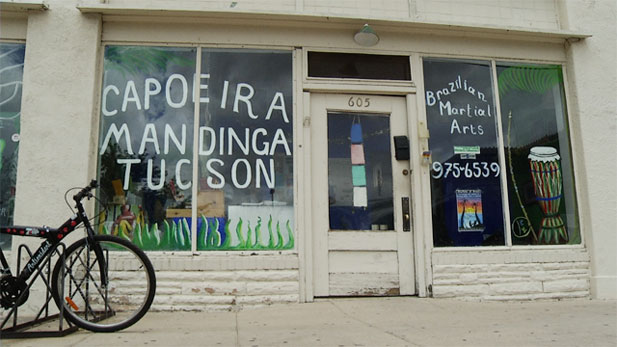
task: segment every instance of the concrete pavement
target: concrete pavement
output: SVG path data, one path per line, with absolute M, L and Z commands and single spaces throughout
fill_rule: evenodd
M 116 333 L 93 333 L 82 330 L 64 337 L 51 338 L 0 340 L 3 346 L 179 346 L 404 346 L 617 346 L 617 301 L 583 300 L 524 302 L 473 302 L 454 300 L 408 297 L 324 299 L 304 304 L 275 305 L 230 312 L 150 312 L 134 326 Z

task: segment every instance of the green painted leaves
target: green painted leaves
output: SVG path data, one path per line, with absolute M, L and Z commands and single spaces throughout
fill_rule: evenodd
M 198 230 L 198 235 L 197 250 L 286 250 L 293 249 L 295 244 L 293 231 L 290 225 L 292 221 L 286 220 L 285 227 L 287 232 L 285 238 L 281 229 L 281 223 L 278 221 L 274 221 L 270 215 L 267 224 L 267 240 L 262 230 L 262 218 L 258 217 L 256 226 L 252 227 L 250 221 L 246 221 L 240 218 L 237 222 L 227 219 L 221 229 L 220 219 L 214 218 L 209 220 L 202 216 L 202 220 L 200 230 Z M 232 235 L 231 230 L 235 224 L 235 235 Z
M 252 228 L 250 222 L 239 219 L 236 223 L 230 219 L 218 218 L 207 218 L 201 215 L 197 237 L 197 250 L 220 250 L 224 251 L 241 250 L 286 250 L 293 249 L 295 244 L 291 221 L 287 220 L 284 226 L 286 233 L 282 230 L 281 223 L 269 216 L 267 224 L 267 234 L 262 233 L 262 217 L 258 218 L 256 226 Z M 114 228 L 111 232 L 104 225 L 100 230 L 101 234 L 113 234 L 126 239 L 132 242 L 142 249 L 146 250 L 171 251 L 191 251 L 191 230 L 187 218 L 182 218 L 175 221 L 164 221 L 161 230 L 157 224 L 150 225 L 143 223 L 136 223 L 133 228 L 127 223 L 122 223 Z M 235 225 L 235 236 L 231 231 Z

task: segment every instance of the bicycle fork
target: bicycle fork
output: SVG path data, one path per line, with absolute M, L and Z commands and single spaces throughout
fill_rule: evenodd
M 102 288 L 106 288 L 108 283 L 107 272 L 107 263 L 102 249 L 100 244 L 94 239 L 95 234 L 85 211 L 81 203 L 77 204 L 78 213 L 79 217 L 84 224 L 87 234 L 87 247 L 93 250 L 95 254 L 97 262 L 101 265 L 99 266 L 101 283 Z

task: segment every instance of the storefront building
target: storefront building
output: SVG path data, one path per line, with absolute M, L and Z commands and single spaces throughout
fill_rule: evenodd
M 283 302 L 307 302 L 329 296 L 410 295 L 490 300 L 523 300 L 577 298 L 617 298 L 615 170 L 615 3 L 548 0 L 497 4 L 490 1 L 461 2 L 440 0 L 366 1 L 336 4 L 312 0 L 237 1 L 49 1 L 43 2 L 0 1 L 0 131 L 2 224 L 41 224 L 63 220 L 69 212 L 61 202 L 64 191 L 96 177 L 101 184 L 98 194 L 110 208 L 98 216 L 97 232 L 127 238 L 149 253 L 158 274 L 156 309 L 218 309 Z M 1 239 L 3 248 L 15 251 L 20 239 Z

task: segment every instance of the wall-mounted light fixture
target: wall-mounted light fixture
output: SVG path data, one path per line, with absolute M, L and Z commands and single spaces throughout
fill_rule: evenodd
M 354 36 L 354 41 L 360 45 L 368 47 L 376 45 L 379 41 L 379 37 L 373 29 L 367 24 L 365 24 Z

